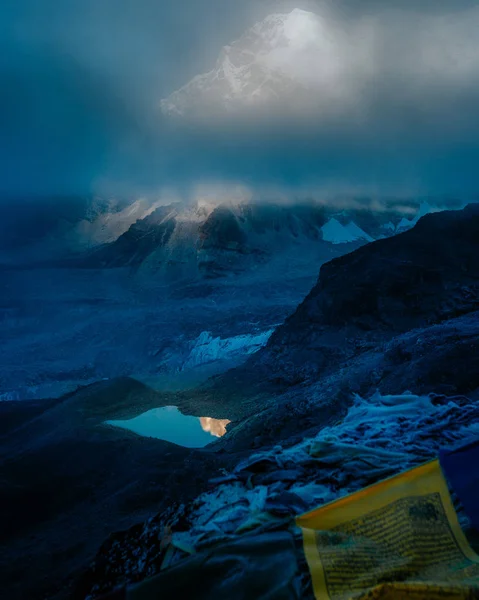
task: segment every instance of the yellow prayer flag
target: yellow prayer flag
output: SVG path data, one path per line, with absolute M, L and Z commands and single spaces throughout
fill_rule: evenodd
M 340 600 L 351 598 L 430 600 L 479 598 L 479 558 L 470 547 L 461 529 L 438 461 L 436 460 L 398 475 L 298 517 L 295 522 L 302 529 L 304 549 L 312 577 L 316 600 Z

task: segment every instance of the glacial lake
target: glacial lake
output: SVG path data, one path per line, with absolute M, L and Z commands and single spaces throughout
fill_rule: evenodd
M 188 448 L 201 448 L 205 446 L 226 434 L 226 426 L 231 421 L 224 419 L 216 419 L 209 417 L 195 417 L 182 414 L 176 406 L 169 406 L 150 410 L 132 419 L 126 420 L 111 420 L 104 422 L 109 425 L 129 430 L 141 436 L 164 440 Z

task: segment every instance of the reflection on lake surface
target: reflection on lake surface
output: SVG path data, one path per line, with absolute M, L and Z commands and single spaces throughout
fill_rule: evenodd
M 223 437 L 226 433 L 226 426 L 231 422 L 228 420 L 222 420 L 216 419 L 209 417 L 201 417 L 200 422 L 201 426 L 205 432 L 208 432 L 212 435 L 216 437 Z
M 106 421 L 106 424 L 127 429 L 145 437 L 151 437 L 174 443 L 187 448 L 201 448 L 218 438 L 226 434 L 226 427 L 230 421 L 226 419 L 216 419 L 209 417 L 198 417 L 183 415 L 177 407 L 171 406 L 150 410 L 132 419 L 126 420 L 114 420 Z

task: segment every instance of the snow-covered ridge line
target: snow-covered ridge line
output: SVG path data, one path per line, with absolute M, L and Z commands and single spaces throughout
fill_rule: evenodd
M 274 331 L 274 328 L 255 334 L 244 334 L 227 338 L 213 337 L 211 333 L 206 331 L 202 332 L 198 338 L 194 341 L 190 352 L 181 369 L 183 370 L 218 360 L 226 360 L 243 355 L 249 355 L 257 351 L 265 345 Z
M 213 69 L 195 77 L 168 97 L 160 101 L 160 107 L 163 113 L 168 115 L 185 116 L 193 109 L 211 107 L 211 103 L 222 109 L 230 110 L 239 106 L 255 106 L 282 99 L 292 91 L 291 86 L 298 92 L 330 83 L 329 89 L 333 89 L 333 84 L 338 77 L 341 66 L 334 50 L 336 44 L 325 25 L 324 18 L 314 13 L 295 8 L 292 12 L 273 14 L 251 27 L 237 40 L 223 47 Z
M 331 218 L 321 229 L 324 241 L 336 244 L 348 243 L 363 240 L 370 242 L 374 241 L 374 239 L 364 231 L 356 224 L 352 221 L 345 225 L 342 225 L 336 218 Z

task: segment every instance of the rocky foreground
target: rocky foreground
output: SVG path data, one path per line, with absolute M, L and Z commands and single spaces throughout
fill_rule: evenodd
M 479 206 L 473 205 L 461 211 L 424 216 L 413 230 L 389 239 L 380 240 L 323 266 L 316 286 L 292 316 L 273 335 L 267 345 L 242 366 L 216 378 L 196 390 L 169 395 L 159 394 L 131 380 L 103 382 L 46 405 L 4 406 L 2 446 L 2 518 L 10 526 L 1 530 L 11 551 L 3 566 L 9 597 L 91 597 L 130 581 L 138 581 L 156 572 L 164 560 L 165 536 L 184 548 L 201 549 L 218 540 L 281 527 L 285 518 L 435 456 L 439 448 L 464 441 L 478 434 L 479 335 Z M 130 417 L 152 407 L 173 404 L 186 413 L 233 420 L 226 436 L 203 451 L 187 451 L 168 444 L 111 430 L 101 425 L 105 419 Z M 125 529 L 107 540 L 89 568 L 84 569 L 109 531 Z M 56 567 L 48 566 L 45 555 L 56 547 Z M 20 576 L 26 560 L 32 568 L 28 583 Z M 32 510 L 30 498 L 41 498 Z M 147 517 L 146 524 L 127 529 Z M 181 551 L 172 560 L 182 560 Z
M 292 316 L 276 330 L 266 347 L 253 355 L 245 365 L 218 378 L 198 392 L 194 403 L 202 409 L 220 402 L 232 414 L 236 408 L 237 419 L 226 436 L 215 445 L 230 454 L 252 448 L 252 452 L 218 477 L 210 478 L 209 489 L 188 505 L 179 505 L 128 532 L 111 537 L 103 546 L 79 589 L 94 596 L 124 583 L 139 581 L 158 572 L 164 559 L 163 535 L 172 528 L 172 543 L 200 552 L 218 542 L 284 528 L 294 515 L 437 456 L 440 449 L 472 439 L 479 433 L 479 206 L 472 205 L 461 211 L 426 216 L 412 231 L 369 245 L 323 266 L 316 286 Z M 300 569 L 297 583 L 303 597 L 311 595 L 308 579 Z M 187 556 L 178 551 L 177 561 Z

